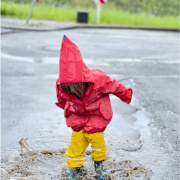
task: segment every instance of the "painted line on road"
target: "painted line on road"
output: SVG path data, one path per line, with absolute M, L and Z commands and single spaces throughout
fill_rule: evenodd
M 145 63 L 159 63 L 174 64 L 179 64 L 180 62 L 179 60 L 174 60 L 170 61 L 166 60 L 161 61 L 151 60 L 147 60 L 137 59 L 129 58 L 125 59 L 127 58 L 123 58 L 121 59 L 107 59 L 104 61 L 111 62 L 130 62 Z
M 126 76 L 121 74 L 106 74 L 112 78 L 123 78 L 118 80 L 125 80 L 132 79 L 132 80 L 136 78 L 179 78 L 180 76 L 180 75 L 146 75 L 148 76 L 144 75 L 139 76 L 133 75 L 133 79 L 132 77 L 128 77 L 126 74 Z
M 112 62 L 117 62 L 138 63 L 155 63 L 174 64 L 179 64 L 180 62 L 179 60 L 165 60 L 161 61 L 151 60 L 145 60 L 134 58 L 129 58 L 107 59 L 103 59 L 105 60 L 99 59 L 87 58 L 83 58 L 84 62 L 88 65 L 90 65 L 109 66 L 109 63 Z M 3 53 L 1 53 L 1 58 L 5 58 L 18 61 L 28 62 L 32 63 L 37 62 L 35 63 L 50 64 L 59 64 L 59 57 L 44 57 L 46 58 L 37 57 L 31 58 L 33 57 L 27 57 L 15 56 Z
M 128 78 L 130 79 L 143 78 L 179 78 L 180 76 L 180 75 L 155 75 L 157 76 L 151 75 L 153 76 L 149 75 L 151 76 L 133 76 L 133 78 Z
M 1 53 L 1 58 L 4 58 L 13 60 L 23 62 L 35 63 L 44 64 L 59 64 L 59 57 L 47 57 L 43 58 L 39 57 L 40 58 L 36 57 L 32 58 L 33 57 L 27 57 L 15 56 L 3 53 Z M 105 66 L 109 66 L 109 63 L 99 59 L 87 58 L 83 58 L 84 62 L 88 65 L 94 66 L 92 65 Z
M 155 75 L 149 76 L 133 76 L 133 78 L 131 77 L 124 77 L 123 79 L 121 75 L 118 75 L 114 76 L 110 74 L 106 74 L 112 78 L 116 78 L 116 80 L 121 81 L 128 80 L 133 81 L 134 79 L 141 78 L 180 78 L 180 75 L 160 75 L 158 76 L 159 75 L 153 76 Z M 47 75 L 39 75 L 41 76 L 37 75 L 39 76 L 34 75 L 30 76 L 29 75 L 27 76 L 28 75 L 18 76 L 12 76 L 11 79 L 13 78 L 14 79 L 20 79 L 18 78 L 27 79 L 31 79 L 35 78 L 34 79 L 40 78 L 44 79 L 42 78 L 51 79 L 56 79 L 58 78 L 58 74 L 51 74 Z M 3 76 L 3 78 L 9 78 L 9 76 Z

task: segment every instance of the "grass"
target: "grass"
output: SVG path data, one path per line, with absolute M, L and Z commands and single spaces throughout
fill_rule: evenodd
M 154 16 L 150 14 L 144 13 L 133 14 L 128 12 L 122 11 L 115 9 L 113 10 L 105 8 L 102 7 L 101 14 L 101 24 L 120 25 L 140 26 L 157 27 L 175 28 L 179 28 L 179 18 L 178 16 L 172 17 L 174 16 L 166 16 L 164 17 Z M 43 5 L 36 3 L 35 7 L 34 7 L 31 19 L 48 20 L 52 20 L 70 22 L 76 22 L 77 11 L 82 9 L 77 7 L 72 9 L 73 8 L 63 7 L 54 7 L 47 5 Z M 15 17 L 25 19 L 27 16 L 30 6 L 31 5 L 24 4 L 20 4 L 10 3 L 10 4 L 3 2 L 1 2 L 1 13 L 2 15 L 6 15 L 15 16 Z M 96 22 L 96 9 L 83 9 L 89 11 L 89 23 L 95 24 Z

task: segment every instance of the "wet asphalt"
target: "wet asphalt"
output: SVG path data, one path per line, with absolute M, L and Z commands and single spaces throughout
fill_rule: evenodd
M 146 164 L 147 162 L 152 161 L 149 167 L 153 166 L 152 170 L 155 174 L 156 179 L 169 179 L 178 180 L 179 172 L 179 122 L 178 118 L 179 114 L 179 33 L 173 32 L 134 30 L 89 29 L 76 29 L 72 30 L 44 32 L 32 32 L 4 31 L 1 38 L 1 127 L 1 161 L 5 162 L 13 152 L 20 149 L 18 142 L 21 138 L 29 138 L 29 143 L 35 149 L 60 148 L 68 145 L 70 137 L 66 135 L 71 133 L 71 129 L 66 127 L 63 116 L 63 111 L 59 109 L 55 106 L 56 99 L 55 82 L 58 77 L 58 71 L 59 51 L 63 35 L 67 35 L 79 48 L 86 64 L 90 68 L 98 68 L 128 87 L 132 88 L 134 93 L 133 100 L 131 105 L 126 105 L 112 97 L 112 104 L 114 112 L 112 123 L 106 133 L 107 139 L 111 140 L 112 148 L 114 142 L 118 143 L 122 144 L 121 149 L 127 152 L 134 157 L 136 156 L 140 158 L 140 162 Z M 136 154 L 143 151 L 147 152 L 140 157 Z M 156 160 L 159 156 L 163 157 L 159 160 L 160 166 Z M 159 170 L 161 176 L 156 176 Z M 112 132 L 116 132 L 114 136 Z M 114 137 L 114 141 L 110 137 Z

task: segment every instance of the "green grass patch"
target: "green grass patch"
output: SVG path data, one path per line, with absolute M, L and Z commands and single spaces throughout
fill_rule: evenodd
M 157 27 L 178 28 L 179 28 L 179 17 L 177 16 L 168 16 L 160 17 L 145 13 L 139 13 L 133 14 L 128 12 L 115 9 L 109 9 L 106 7 L 102 7 L 101 14 L 101 24 L 120 25 L 140 26 Z M 41 5 L 40 3 L 36 3 L 32 14 L 31 19 L 48 20 L 52 20 L 70 22 L 76 22 L 77 12 L 79 10 L 85 10 L 89 12 L 89 23 L 95 24 L 96 22 L 96 9 L 84 9 L 80 8 L 58 7 L 54 7 L 47 5 Z M 6 15 L 15 16 L 15 17 L 25 19 L 27 16 L 30 6 L 31 5 L 23 4 L 8 3 L 2 2 L 1 5 L 1 13 L 2 15 Z

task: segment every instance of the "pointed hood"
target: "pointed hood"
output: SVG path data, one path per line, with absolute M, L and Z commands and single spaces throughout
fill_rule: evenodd
M 83 61 L 79 48 L 71 41 L 70 41 L 68 37 L 64 35 L 63 38 L 61 47 L 60 51 L 59 70 L 59 78 L 60 84 L 63 83 L 69 83 L 88 82 L 94 82 L 93 77 L 91 72 L 87 67 Z

